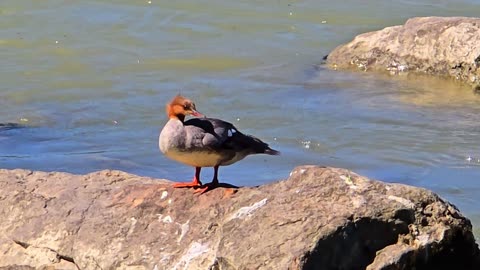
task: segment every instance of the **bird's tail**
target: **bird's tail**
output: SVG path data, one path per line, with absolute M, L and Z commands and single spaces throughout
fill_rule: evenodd
M 270 155 L 280 155 L 280 152 L 276 150 L 272 149 L 269 147 L 266 149 L 265 149 L 264 153 Z
M 248 148 L 252 149 L 254 153 L 261 154 L 276 155 L 280 155 L 280 152 L 271 148 L 270 148 L 268 144 L 255 137 L 250 135 L 247 135 L 241 134 L 245 136 L 243 136 L 243 140 L 248 147 Z
M 245 151 L 249 154 L 261 154 L 276 155 L 280 155 L 280 152 L 269 147 L 269 145 L 261 140 L 255 137 L 250 135 L 244 134 L 237 130 L 231 138 L 226 142 L 226 146 L 229 146 L 236 151 L 242 152 Z

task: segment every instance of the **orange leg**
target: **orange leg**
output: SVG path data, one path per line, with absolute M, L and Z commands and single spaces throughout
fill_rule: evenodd
M 192 182 L 189 182 L 177 183 L 172 186 L 175 188 L 192 188 L 201 187 L 202 185 L 201 181 L 200 180 L 200 175 L 201 167 L 196 167 L 195 174 L 193 179 Z
M 201 186 L 201 187 L 196 189 L 194 192 L 194 193 L 198 193 L 202 194 L 206 192 L 214 189 L 219 186 L 218 175 L 218 171 L 219 167 L 218 165 L 214 167 L 214 176 L 211 182 Z

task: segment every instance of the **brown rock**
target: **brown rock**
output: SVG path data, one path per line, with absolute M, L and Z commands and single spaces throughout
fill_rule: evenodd
M 367 179 L 344 169 L 304 166 L 293 169 L 289 179 L 255 188 L 225 189 L 220 188 L 199 196 L 186 189 L 173 189 L 169 181 L 140 177 L 118 171 L 103 171 L 81 176 L 64 173 L 33 172 L 22 170 L 0 170 L 0 269 L 251 269 L 412 269 L 433 268 L 477 269 L 479 252 L 472 233 L 470 221 L 461 215 L 455 207 L 428 190 L 397 184 L 388 184 Z
M 424 74 L 441 75 L 455 78 L 473 85 L 480 85 L 480 18 L 454 17 L 422 17 L 409 19 L 403 26 L 388 27 L 382 30 L 362 34 L 355 37 L 353 41 L 339 46 L 330 53 L 327 58 L 328 65 L 335 69 L 355 68 L 365 71 L 388 71 L 392 73 L 403 72 L 412 72 Z

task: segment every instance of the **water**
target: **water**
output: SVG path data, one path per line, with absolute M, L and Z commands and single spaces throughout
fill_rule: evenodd
M 318 64 L 334 47 L 360 33 L 402 23 L 408 18 L 416 16 L 479 16 L 480 1 L 340 1 L 220 1 L 216 0 L 198 1 L 63 1 L 57 0 L 35 1 L 3 0 L 0 4 L 0 123 L 19 123 L 26 127 L 0 127 L 0 167 L 84 173 L 104 169 L 118 169 L 141 175 L 185 181 L 193 177 L 193 169 L 166 159 L 158 152 L 157 135 L 165 122 L 164 104 L 179 92 L 195 100 L 199 111 L 211 117 L 220 117 L 235 124 L 242 131 L 258 136 L 283 153 L 280 157 L 256 156 L 220 170 L 221 180 L 239 185 L 258 185 L 285 178 L 295 165 L 317 164 L 347 168 L 373 178 L 430 188 L 455 204 L 474 221 L 477 238 L 480 234 L 480 127 L 480 97 L 467 87 L 446 80 L 331 71 Z M 203 176 L 207 181 L 212 175 L 211 169 L 204 169 Z

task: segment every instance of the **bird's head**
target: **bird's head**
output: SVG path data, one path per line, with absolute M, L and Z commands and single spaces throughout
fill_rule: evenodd
M 196 109 L 195 103 L 188 99 L 180 95 L 177 95 L 172 99 L 170 103 L 167 104 L 166 109 L 167 114 L 169 118 L 177 118 L 181 120 L 182 121 L 184 120 L 185 116 L 190 115 L 198 117 L 200 117 L 204 116 L 203 114 L 199 113 Z

